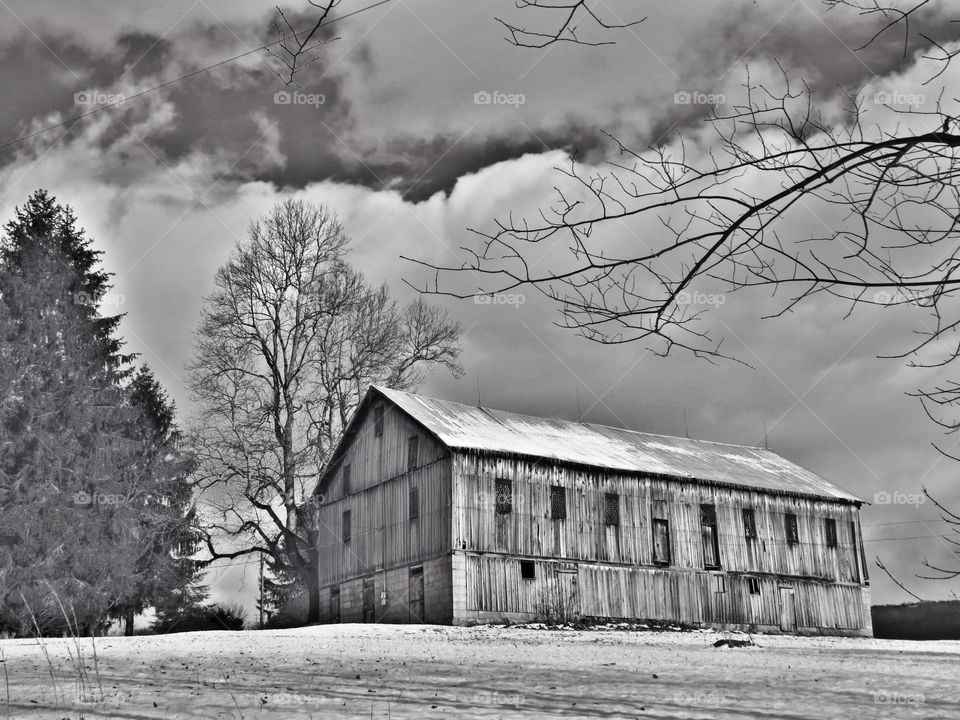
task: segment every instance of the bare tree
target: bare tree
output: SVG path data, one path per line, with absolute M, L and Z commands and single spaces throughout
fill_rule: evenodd
M 923 491 L 926 497 L 930 499 L 938 509 L 941 518 L 948 526 L 950 532 L 942 537 L 956 556 L 960 556 L 960 514 L 949 510 L 931 496 L 928 490 L 924 487 Z M 923 557 L 921 563 L 927 571 L 938 574 L 932 575 L 918 575 L 921 579 L 940 580 L 954 580 L 960 577 L 960 567 L 945 567 L 932 563 Z
M 742 98 L 709 114 L 705 131 L 664 146 L 636 150 L 614 137 L 614 159 L 593 168 L 571 159 L 559 172 L 555 201 L 528 219 L 508 215 L 485 229 L 467 229 L 474 235 L 459 264 L 444 266 L 411 259 L 431 270 L 433 279 L 422 291 L 463 298 L 528 288 L 538 290 L 558 307 L 561 325 L 599 344 L 642 343 L 662 355 L 679 349 L 709 360 L 731 357 L 704 326 L 706 307 L 688 302 L 701 291 L 767 288 L 773 299 L 768 316 L 779 316 L 814 296 L 831 296 L 851 312 L 863 305 L 912 308 L 917 314 L 916 334 L 897 355 L 915 366 L 943 367 L 960 356 L 960 175 L 958 101 L 942 91 L 925 106 L 922 98 L 949 67 L 958 51 L 935 40 L 924 28 L 937 20 L 935 0 L 826 0 L 829 9 L 847 8 L 875 24 L 862 48 L 900 32 L 904 58 L 920 46 L 929 71 L 916 86 L 897 89 L 918 102 L 899 103 L 891 97 L 844 94 L 819 106 L 809 86 L 780 65 L 778 81 L 756 81 L 747 74 Z M 950 382 L 916 392 L 931 418 L 952 433 L 960 429 L 960 383 Z M 537 47 L 577 36 L 563 28 L 555 35 L 538 32 L 511 35 L 516 44 Z M 894 120 L 884 124 L 868 123 L 868 102 Z M 617 243 L 617 232 L 642 224 L 629 244 Z M 922 562 L 945 578 L 957 577 L 955 570 Z M 957 516 L 936 503 L 953 533 Z M 462 279 L 480 276 L 482 286 L 466 289 Z M 551 250 L 549 270 L 535 261 Z
M 492 230 L 470 229 L 480 241 L 464 249 L 466 261 L 457 266 L 426 265 L 440 274 L 427 291 L 464 297 L 525 287 L 537 288 L 558 304 L 565 326 L 603 344 L 657 339 L 663 352 L 679 346 L 708 357 L 721 355 L 719 344 L 698 328 L 699 315 L 678 302 L 684 292 L 709 279 L 724 284 L 728 292 L 759 285 L 790 292 L 790 298 L 773 313 L 781 314 L 806 297 L 826 293 L 851 303 L 922 305 L 933 314 L 934 325 L 917 347 L 925 347 L 954 329 L 957 322 L 940 312 L 957 286 L 960 195 L 956 187 L 958 132 L 953 118 L 938 102 L 933 110 L 891 108 L 901 119 L 894 131 L 863 123 L 863 98 L 848 96 L 841 113 L 824 118 L 805 83 L 794 81 L 783 68 L 779 87 L 746 79 L 744 99 L 727 111 L 715 110 L 709 119 L 716 134 L 713 148 L 689 159 L 685 142 L 636 152 L 614 138 L 618 156 L 597 168 L 586 169 L 574 160 L 561 173 L 555 202 L 533 218 L 497 220 Z M 621 223 L 651 218 L 662 230 L 633 245 L 635 252 L 614 255 L 607 248 L 610 235 Z M 836 224 L 800 237 L 785 237 L 786 222 L 802 203 L 813 204 Z M 566 268 L 535 272 L 527 259 L 558 243 L 570 250 Z M 488 277 L 490 284 L 473 292 L 446 291 L 439 282 L 464 273 Z M 917 269 L 916 250 L 932 254 L 928 262 Z
M 309 598 L 309 621 L 318 618 L 318 564 L 315 483 L 318 474 L 340 432 L 368 386 L 375 382 L 402 389 L 416 386 L 430 367 L 443 366 L 458 374 L 459 328 L 442 312 L 420 299 L 401 309 L 383 286 L 371 288 L 360 274 L 345 264 L 348 242 L 336 217 L 325 208 L 288 199 L 251 226 L 248 239 L 238 245 L 229 262 L 217 272 L 215 292 L 206 299 L 188 379 L 200 409 L 193 435 L 198 464 L 196 479 L 206 510 L 206 545 L 211 561 L 265 553 L 275 570 L 301 580 Z

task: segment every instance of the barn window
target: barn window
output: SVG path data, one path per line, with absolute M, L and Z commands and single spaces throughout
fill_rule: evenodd
M 561 520 L 566 519 L 566 498 L 565 489 L 563 486 L 551 485 L 551 518 L 555 520 Z
M 512 482 L 508 479 L 504 479 L 500 478 L 495 480 L 495 512 L 499 515 L 505 515 L 512 513 Z
M 342 514 L 342 540 L 344 544 L 349 544 L 351 539 L 351 510 L 344 510 Z
M 748 578 L 749 592 L 752 595 L 760 595 L 760 582 L 758 578 Z
M 414 470 L 418 465 L 419 438 L 417 435 L 413 435 L 408 440 L 408 470 Z
M 521 574 L 521 578 L 525 580 L 534 580 L 536 576 L 535 569 L 535 563 L 532 561 L 520 561 Z
M 720 593 L 725 593 L 725 579 L 723 575 L 714 575 L 714 588 L 715 592 Z
M 837 548 L 837 533 L 836 520 L 831 518 L 825 518 L 825 538 L 827 547 L 832 548 Z
M 653 521 L 653 563 L 660 565 L 669 565 L 671 561 L 670 543 L 669 536 L 669 522 L 665 519 L 655 518 Z
M 620 509 L 619 494 L 615 493 L 605 493 L 604 512 L 604 523 L 608 526 L 620 526 Z
M 383 434 L 383 416 L 384 412 L 383 407 L 380 403 L 374 406 L 374 429 L 375 437 L 381 437 Z
M 744 528 L 744 535 L 746 539 L 757 539 L 757 534 L 755 512 L 753 508 L 742 508 L 742 513 Z
M 419 518 L 419 496 L 418 487 L 412 487 L 409 491 L 408 503 L 409 513 L 409 519 L 412 520 Z
M 799 543 L 799 536 L 797 515 L 788 512 L 785 516 L 785 528 L 787 541 L 789 545 L 795 545 Z
M 716 568 L 720 567 L 718 534 L 715 506 L 710 504 L 701 504 L 700 508 L 701 534 L 703 543 L 704 561 L 705 568 Z
M 343 495 L 348 495 L 351 491 L 351 464 L 347 464 L 343 466 L 342 473 L 342 483 Z

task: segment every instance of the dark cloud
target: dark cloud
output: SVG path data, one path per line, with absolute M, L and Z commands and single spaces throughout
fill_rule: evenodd
M 68 36 L 45 37 L 46 48 L 31 38 L 22 35 L 16 39 L 0 46 L 0 80 L 4 101 L 0 103 L 0 144 L 4 144 L 31 130 L 31 123 L 54 112 L 77 113 L 73 94 L 86 88 L 88 76 L 97 74 L 95 65 L 91 63 L 88 51 Z M 0 164 L 8 161 L 14 151 L 7 149 L 0 152 Z
M 802 3 L 798 3 L 772 23 L 770 14 L 742 10 L 730 14 L 717 35 L 707 39 L 708 52 L 715 55 L 718 68 L 725 72 L 743 74 L 745 66 L 753 62 L 775 59 L 787 70 L 794 82 L 805 81 L 819 97 L 829 96 L 843 89 L 854 92 L 871 79 L 895 73 L 912 65 L 916 54 L 928 51 L 934 42 L 944 43 L 960 39 L 960 25 L 943 21 L 932 9 L 911 17 L 908 36 L 904 27 L 896 27 L 873 37 L 890 20 L 878 14 L 867 16 L 844 7 L 821 15 Z
M 326 179 L 363 185 L 376 189 L 394 189 L 414 203 L 424 200 L 439 192 L 449 193 L 459 178 L 494 164 L 531 153 L 540 153 L 558 149 L 583 157 L 606 145 L 607 138 L 596 130 L 572 121 L 562 127 L 537 132 L 528 130 L 489 135 L 482 133 L 453 135 L 447 134 L 430 138 L 397 137 L 389 140 L 385 151 L 371 152 L 368 156 L 361 147 L 353 157 L 330 157 L 328 145 L 337 141 L 321 129 L 314 136 L 317 150 L 312 153 L 298 153 L 289 146 L 297 143 L 286 142 L 280 146 L 285 152 L 289 149 L 293 153 L 287 167 L 265 175 L 261 178 L 294 187 L 303 187 L 312 182 Z
M 527 154 L 562 149 L 586 159 L 608 144 L 600 132 L 582 120 L 563 119 L 556 125 L 525 127 L 521 132 L 491 125 L 466 135 L 451 129 L 430 136 L 411 137 L 399 126 L 392 135 L 373 142 L 363 136 L 341 73 L 311 73 L 299 79 L 312 81 L 299 87 L 286 86 L 276 74 L 282 67 L 276 59 L 264 55 L 262 63 L 250 69 L 219 68 L 165 88 L 161 97 L 175 106 L 176 119 L 171 126 L 137 134 L 143 150 L 169 166 L 196 152 L 229 157 L 232 163 L 221 183 L 263 180 L 288 188 L 302 188 L 311 183 L 326 180 L 399 190 L 408 200 L 419 201 L 452 189 L 458 178 L 499 162 Z M 91 109 L 74 101 L 77 88 L 109 93 L 126 74 L 129 80 L 161 81 L 178 53 L 177 42 L 146 33 L 128 33 L 118 38 L 115 47 L 96 55 L 65 39 L 49 39 L 66 54 L 65 60 L 86 82 L 57 84 L 56 77 L 64 75 L 54 59 L 31 43 L 9 46 L 1 72 L 6 73 L 5 86 L 21 85 L 25 94 L 17 112 L 8 104 L 0 112 L 0 127 L 9 138 L 26 132 L 22 119 L 59 112 L 66 118 Z M 107 111 L 113 119 L 96 141 L 104 152 L 126 137 L 150 109 L 141 100 Z M 285 159 L 283 166 L 264 165 L 255 147 L 264 140 L 260 117 L 275 125 L 280 137 L 278 151 Z M 60 131 L 68 141 L 83 131 L 82 122 Z M 372 62 L 369 50 L 360 53 L 361 66 L 369 70 Z M 34 77 L 24 83 L 24 65 L 32 64 Z M 193 34 L 202 36 L 208 31 L 197 28 Z M 44 93 L 30 92 L 42 86 Z
M 131 32 L 121 35 L 117 40 L 117 48 L 124 72 L 134 78 L 149 77 L 160 77 L 174 55 L 174 44 L 170 41 L 150 33 Z

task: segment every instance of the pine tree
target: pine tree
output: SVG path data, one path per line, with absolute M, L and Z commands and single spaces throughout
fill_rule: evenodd
M 101 317 L 97 305 L 109 289 L 109 276 L 99 268 L 99 254 L 77 226 L 73 213 L 43 191 L 36 191 L 8 225 L 0 242 L 0 311 L 5 317 L 0 329 L 0 378 L 4 392 L 0 421 L 0 526 L 6 534 L 0 546 L 0 612 L 22 632 L 59 632 L 69 624 L 74 631 L 91 632 L 102 622 L 112 598 L 129 593 L 136 580 L 137 541 L 144 460 L 143 445 L 126 431 L 135 416 L 120 385 L 130 372 L 132 356 L 124 354 L 116 330 L 121 316 Z
M 59 261 L 65 274 L 64 296 L 55 298 L 55 306 L 72 306 L 71 314 L 77 321 L 84 320 L 91 326 L 76 337 L 77 343 L 92 344 L 103 356 L 106 372 L 115 379 L 121 379 L 131 374 L 134 355 L 121 353 L 122 341 L 116 334 L 123 315 L 99 316 L 99 304 L 110 289 L 110 274 L 99 267 L 102 252 L 92 249 L 92 242 L 77 225 L 75 216 L 69 207 L 61 205 L 42 188 L 33 193 L 23 207 L 15 209 L 15 218 L 5 225 L 5 236 L 0 243 L 0 266 L 23 277 L 38 254 L 45 254 L 48 260 Z
M 150 483 L 144 496 L 144 512 L 140 533 L 142 550 L 137 565 L 138 582 L 133 592 L 126 597 L 119 599 L 113 611 L 116 616 L 124 618 L 126 634 L 132 634 L 134 616 L 149 606 L 155 606 L 159 622 L 171 623 L 193 611 L 206 597 L 206 589 L 200 584 L 201 566 L 192 557 L 198 549 L 200 539 L 192 491 L 188 479 L 192 466 L 192 458 L 180 450 L 181 433 L 175 422 L 176 408 L 148 366 L 141 366 L 128 388 L 129 401 L 138 411 L 138 417 L 131 429 L 134 436 L 146 444 Z
M 297 627 L 303 625 L 306 620 L 306 616 L 308 600 L 305 596 L 305 583 L 283 563 L 277 561 L 268 555 L 263 560 L 262 594 L 258 593 L 256 604 L 258 615 L 263 617 L 265 627 Z

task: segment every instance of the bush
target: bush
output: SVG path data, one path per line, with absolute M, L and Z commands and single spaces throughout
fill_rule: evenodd
M 538 619 L 548 626 L 559 625 L 568 625 L 579 617 L 577 595 L 575 590 L 564 591 L 558 584 L 553 583 L 541 589 L 537 596 L 535 603 L 535 612 Z
M 302 627 L 307 625 L 306 613 L 293 609 L 288 609 L 284 608 L 272 615 L 264 624 L 264 629 L 286 629 Z
M 238 631 L 243 629 L 246 622 L 246 611 L 239 604 L 233 603 L 222 604 L 218 603 L 210 606 L 202 606 L 191 609 L 180 615 L 159 620 L 153 624 L 153 630 L 158 633 L 192 632 L 222 630 Z

